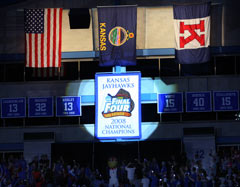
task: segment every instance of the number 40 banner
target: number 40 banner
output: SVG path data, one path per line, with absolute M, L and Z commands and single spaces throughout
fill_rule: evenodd
M 58 96 L 60 97 L 56 97 L 56 116 L 62 117 L 67 116 L 81 116 L 81 97 L 79 96 Z
M 211 96 L 211 92 L 187 92 L 186 95 L 186 112 L 210 112 L 212 111 Z

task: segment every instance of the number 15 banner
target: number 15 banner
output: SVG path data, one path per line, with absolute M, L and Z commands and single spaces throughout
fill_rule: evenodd
M 79 96 L 58 96 L 60 97 L 56 97 L 56 116 L 60 117 L 75 116 L 81 116 L 81 97 Z
M 171 93 L 169 94 L 158 94 L 158 113 L 179 113 L 183 112 L 183 94 L 181 93 Z
M 214 97 L 214 111 L 238 111 L 239 109 L 239 92 L 237 91 L 215 91 L 213 95 Z

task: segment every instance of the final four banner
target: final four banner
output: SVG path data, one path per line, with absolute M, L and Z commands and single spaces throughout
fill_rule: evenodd
M 202 3 L 204 4 L 184 5 L 176 5 L 173 7 L 174 15 L 175 43 L 176 42 L 175 52 L 176 60 L 181 64 L 187 64 L 202 63 L 206 62 L 210 60 L 210 47 L 209 49 L 210 41 L 210 3 Z
M 141 138 L 141 92 L 140 94 L 141 89 L 140 87 L 141 73 L 135 72 L 137 73 L 131 73 L 111 74 L 113 73 L 105 74 L 96 74 L 95 77 L 96 82 L 95 85 L 96 108 L 95 121 L 95 136 L 100 139 L 130 138 Z
M 136 28 L 137 10 L 137 6 L 120 6 L 118 7 L 98 7 L 99 36 L 99 49 L 100 53 L 99 60 L 99 66 L 114 66 L 119 65 L 121 66 L 136 65 Z

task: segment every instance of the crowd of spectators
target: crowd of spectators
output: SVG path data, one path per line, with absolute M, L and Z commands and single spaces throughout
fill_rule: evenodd
M 23 157 L 17 158 L 11 156 L 6 159 L 1 159 L 0 166 L 0 186 L 5 186 L 9 187 L 13 186 L 26 187 L 30 186 L 39 187 L 51 187 L 55 186 L 64 187 L 75 187 L 91 186 L 95 187 L 102 186 L 109 186 L 109 182 L 111 181 L 111 177 L 115 177 L 115 184 L 120 186 L 127 187 L 133 186 L 140 187 L 157 187 L 155 186 L 177 187 L 181 186 L 186 187 L 236 187 L 240 185 L 240 151 L 236 149 L 232 149 L 227 151 L 222 150 L 215 153 L 209 154 L 210 162 L 208 168 L 204 168 L 200 160 L 196 158 L 188 159 L 184 153 L 180 157 L 170 156 L 168 160 L 157 160 L 155 157 L 147 159 L 119 160 L 117 166 L 113 168 L 109 168 L 106 162 L 105 169 L 94 169 L 87 164 L 81 164 L 77 161 L 73 160 L 70 162 L 66 162 L 61 156 L 58 160 L 50 162 L 46 154 L 39 157 L 41 158 L 36 157 L 29 163 L 26 162 Z

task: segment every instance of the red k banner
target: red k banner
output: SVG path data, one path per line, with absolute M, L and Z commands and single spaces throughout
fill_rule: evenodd
M 205 20 L 201 20 L 199 24 L 185 25 L 185 23 L 184 22 L 180 22 L 180 34 L 184 35 L 185 31 L 188 31 L 191 35 L 185 38 L 183 37 L 185 36 L 180 36 L 180 48 L 184 48 L 186 44 L 187 44 L 193 41 L 194 39 L 199 42 L 200 46 L 205 46 L 205 25 L 204 27 Z M 199 36 L 197 32 L 195 31 L 200 30 L 201 34 Z
M 201 3 L 203 4 L 185 5 L 176 5 L 173 7 L 174 15 L 175 42 L 175 56 L 178 63 L 184 64 L 203 63 L 209 61 L 210 57 L 210 51 L 209 47 L 210 43 L 210 3 Z
M 205 19 L 198 20 L 192 19 L 182 21 L 178 20 L 175 21 L 176 26 L 175 27 L 176 31 L 175 29 L 176 45 L 176 49 L 180 49 L 178 50 L 185 49 L 191 49 L 204 47 L 208 47 L 209 45 L 209 35 L 208 33 L 210 28 L 209 21 L 210 21 L 209 18 L 205 18 Z

